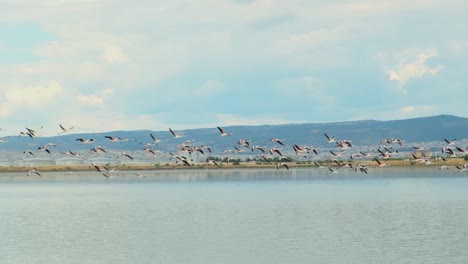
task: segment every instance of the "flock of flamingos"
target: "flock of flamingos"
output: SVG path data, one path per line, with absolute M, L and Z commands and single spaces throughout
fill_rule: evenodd
M 350 140 L 342 139 L 338 140 L 324 132 L 324 141 L 337 149 L 327 150 L 331 156 L 331 162 L 326 166 L 314 161 L 315 166 L 322 169 L 326 169 L 331 173 L 337 173 L 342 169 L 348 169 L 367 174 L 370 166 L 382 167 L 389 166 L 388 160 L 398 151 L 395 146 L 403 146 L 404 140 L 392 138 L 384 138 L 380 140 L 381 145 L 377 148 L 368 152 L 360 151 L 353 153 L 346 153 L 345 149 L 352 149 L 353 145 Z M 258 161 L 268 163 L 275 162 L 277 170 L 282 169 L 289 170 L 292 159 L 284 154 L 286 146 L 286 139 L 272 138 L 268 140 L 276 146 L 268 148 L 253 144 L 251 140 L 241 139 L 236 140 L 236 145 L 231 149 L 222 150 L 223 154 L 247 152 L 256 153 Z M 447 159 L 467 156 L 468 148 L 458 147 L 456 139 L 450 140 L 444 138 L 443 145 L 440 151 L 441 155 L 433 157 L 424 157 L 413 152 L 412 157 L 402 160 L 412 163 L 430 164 L 447 161 Z M 193 165 L 191 157 L 192 153 L 198 152 L 203 155 L 207 152 L 212 153 L 212 147 L 203 145 L 195 146 L 193 140 L 186 140 L 176 145 L 177 155 L 169 151 L 175 162 L 189 167 Z M 319 150 L 311 146 L 304 146 L 292 143 L 292 153 L 298 157 L 307 158 L 311 155 L 319 155 Z M 162 140 L 149 133 L 150 142 L 139 142 L 142 146 L 142 150 L 155 155 L 161 151 L 154 149 Z M 93 163 L 88 166 L 94 169 L 107 179 L 112 178 L 111 174 L 119 171 L 115 168 L 111 169 L 105 166 L 100 166 Z M 22 154 L 34 156 L 36 152 L 45 152 L 51 155 L 51 148 L 58 145 L 53 143 L 48 143 L 42 146 L 38 146 L 36 151 L 24 150 Z M 439 166 L 438 170 L 447 170 L 451 169 L 460 172 L 468 171 L 468 162 L 467 164 L 453 166 L 443 165 Z M 18 134 L 32 139 L 36 138 L 41 128 L 36 130 L 28 128 Z M 111 136 L 103 137 L 111 142 L 122 142 L 131 140 L 126 138 Z M 95 138 L 76 138 L 75 141 L 85 144 L 95 144 Z M 58 135 L 74 132 L 74 127 L 66 128 L 59 123 L 60 130 Z M 100 146 L 95 145 L 89 150 L 94 153 L 107 153 L 107 150 Z M 220 127 L 216 127 L 220 137 L 229 137 L 233 135 Z M 27 172 L 27 176 L 33 175 L 43 176 L 36 167 Z M 221 161 L 214 159 L 206 159 L 211 164 L 220 168 Z M 169 131 L 173 138 L 181 138 L 186 135 L 180 135 L 169 127 Z M 135 159 L 128 153 L 120 152 L 119 156 L 131 160 Z M 77 151 L 60 152 L 65 155 L 79 156 Z M 419 146 L 411 146 L 416 151 L 422 151 L 426 148 Z M 138 173 L 134 173 L 135 177 L 142 178 L 147 177 Z M 371 161 L 373 165 L 365 164 L 360 161 Z M 343 159 L 344 154 L 349 155 L 349 159 Z M 236 160 L 232 158 L 228 158 L 227 162 Z M 5 138 L 0 140 L 6 142 Z

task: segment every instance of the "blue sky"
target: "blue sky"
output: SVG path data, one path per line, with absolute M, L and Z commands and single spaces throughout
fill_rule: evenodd
M 388 120 L 442 114 L 468 117 L 468 15 L 468 6 L 465 1 L 416 0 L 412 1 L 359 1 L 189 0 L 154 1 L 85 0 L 0 0 L 0 125 L 13 135 L 26 127 L 45 127 L 44 134 L 57 134 L 59 123 L 76 127 L 79 132 L 144 129 L 159 130 L 223 126 L 340 121 L 366 119 Z

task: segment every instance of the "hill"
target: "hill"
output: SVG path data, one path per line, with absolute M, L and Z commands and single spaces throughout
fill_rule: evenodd
M 8 141 L 0 145 L 3 152 L 18 151 L 23 151 L 27 149 L 36 150 L 38 146 L 51 142 L 57 144 L 57 151 L 80 150 L 87 150 L 97 145 L 112 149 L 125 150 L 140 150 L 145 147 L 140 143 L 151 142 L 150 133 L 163 141 L 153 148 L 164 151 L 176 151 L 175 145 L 179 144 L 185 140 L 194 140 L 193 144 L 197 146 L 202 145 L 211 146 L 218 153 L 226 149 L 232 149 L 236 144 L 237 140 L 242 139 L 250 140 L 252 144 L 263 146 L 274 146 L 278 144 L 270 142 L 271 138 L 286 139 L 285 144 L 311 145 L 317 147 L 323 147 L 327 146 L 324 133 L 335 136 L 337 140 L 342 139 L 351 140 L 354 145 L 364 146 L 379 144 L 380 138 L 397 138 L 408 142 L 426 142 L 441 141 L 445 138 L 450 139 L 459 139 L 468 138 L 468 118 L 445 115 L 386 121 L 368 120 L 325 123 L 314 123 L 254 126 L 235 126 L 223 127 L 225 131 L 232 133 L 232 136 L 221 137 L 219 131 L 215 128 L 189 129 L 176 131 L 184 136 L 175 140 L 168 131 L 152 131 L 148 130 L 128 131 L 116 131 L 101 133 L 69 134 L 52 137 L 39 137 L 32 139 L 27 137 L 13 136 L 9 137 Z M 127 142 L 111 142 L 103 137 L 107 135 L 131 139 Z M 95 138 L 94 144 L 82 144 L 75 140 L 79 138 Z

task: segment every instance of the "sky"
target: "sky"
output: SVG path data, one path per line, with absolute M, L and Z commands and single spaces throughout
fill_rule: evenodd
M 365 119 L 388 120 L 445 114 L 468 117 L 468 3 L 457 0 L 326 1 L 304 0 L 289 1 L 275 0 L 173 0 L 169 1 L 147 0 L 0 0 L 0 128 L 7 129 L 0 134 L 16 134 L 28 127 L 35 129 L 44 126 L 43 133 L 51 135 L 59 131 L 58 124 L 74 128 L 78 132 L 95 132 L 144 129 L 155 130 L 203 128 L 220 126 L 349 121 Z

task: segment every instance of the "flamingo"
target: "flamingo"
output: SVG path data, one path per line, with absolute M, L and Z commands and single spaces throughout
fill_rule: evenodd
M 333 143 L 335 140 L 335 136 L 332 137 L 325 133 L 324 134 L 327 139 L 328 143 Z
M 222 128 L 218 126 L 217 128 L 220 132 L 222 137 L 223 136 L 230 136 L 233 134 L 229 133 L 226 133 Z
M 27 176 L 29 176 L 33 173 L 41 177 L 43 176 L 39 173 L 41 172 L 39 171 L 35 168 L 31 170 L 30 170 L 27 172 Z
M 289 170 L 289 166 L 285 163 L 282 162 L 278 162 L 276 168 L 277 166 L 277 170 L 279 170 L 280 167 L 284 167 L 288 170 Z
M 281 145 L 284 146 L 286 145 L 282 142 L 282 141 L 286 140 L 284 139 L 273 138 L 269 140 L 272 142 L 276 142 Z
M 62 131 L 61 131 L 57 134 L 60 134 L 58 135 L 70 132 L 75 128 L 73 127 L 71 127 L 67 129 L 63 126 L 60 124 L 59 123 L 59 127 L 60 127 Z
M 83 144 L 87 144 L 95 141 L 94 140 L 93 138 L 87 139 L 82 138 L 78 138 L 74 141 L 79 141 Z
M 174 138 L 178 138 L 183 137 L 181 135 L 177 135 L 170 127 L 169 130 L 171 134 L 172 134 Z

